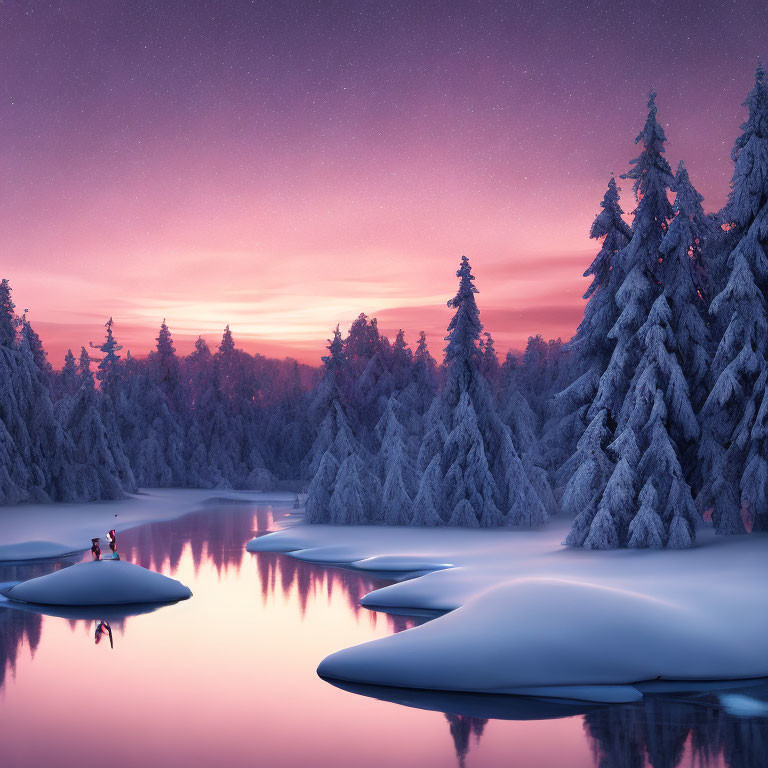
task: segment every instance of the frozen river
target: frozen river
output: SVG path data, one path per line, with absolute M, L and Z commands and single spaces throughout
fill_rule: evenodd
M 685 697 L 648 697 L 640 704 L 569 710 L 530 700 L 519 700 L 514 710 L 498 701 L 369 689 L 362 695 L 335 687 L 316 676 L 316 665 L 331 652 L 413 626 L 414 619 L 367 611 L 357 604 L 364 594 L 389 582 L 355 572 L 301 563 L 283 554 L 245 552 L 245 544 L 255 534 L 278 529 L 288 509 L 275 504 L 225 503 L 174 520 L 141 526 L 119 536 L 123 558 L 179 579 L 195 593 L 190 600 L 139 615 L 73 618 L 0 607 L 0 763 L 5 766 L 77 766 L 102 763 L 119 768 L 142 765 L 175 766 L 439 767 L 448 766 L 543 768 L 674 768 L 678 766 L 761 768 L 768 764 L 768 692 L 765 688 Z M 78 561 L 78 557 L 17 566 L 0 565 L 0 582 L 17 581 Z M 94 643 L 96 618 L 108 618 L 113 630 L 114 649 L 106 638 Z

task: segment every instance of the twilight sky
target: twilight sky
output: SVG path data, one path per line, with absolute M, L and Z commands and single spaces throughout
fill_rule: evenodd
M 582 313 L 583 273 L 596 249 L 586 236 L 611 172 L 623 173 L 636 153 L 633 141 L 645 119 L 647 90 L 654 85 L 672 167 L 683 158 L 710 211 L 724 203 L 732 168 L 729 156 L 758 58 L 768 59 L 768 7 L 763 0 L 717 1 L 532 0 L 516 2 L 438 0 L 154 0 L 0 0 L 0 275 L 10 278 L 18 308 L 27 308 L 57 367 L 65 350 L 100 337 L 105 318 L 114 315 L 118 338 L 139 355 L 147 351 L 164 316 L 183 352 L 199 332 L 215 344 L 228 321 L 241 347 L 271 355 L 291 355 L 315 364 L 333 325 L 346 326 L 361 311 L 377 316 L 386 333 L 403 326 L 410 341 L 425 328 L 439 358 L 459 257 L 468 254 L 476 274 L 482 318 L 502 354 L 534 333 L 570 337 Z M 622 181 L 624 211 L 634 209 L 630 185 Z

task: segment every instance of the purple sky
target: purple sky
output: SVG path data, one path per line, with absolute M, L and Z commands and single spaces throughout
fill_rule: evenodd
M 64 351 L 99 336 L 106 316 L 114 314 L 118 336 L 139 355 L 152 346 L 159 322 L 166 317 L 182 351 L 199 332 L 216 341 L 227 321 L 244 348 L 316 362 L 332 326 L 348 324 L 360 310 L 378 316 L 386 332 L 402 326 L 411 340 L 424 327 L 439 353 L 459 257 L 467 253 L 477 276 L 482 317 L 502 353 L 534 333 L 570 337 L 582 312 L 583 272 L 596 248 L 586 237 L 611 171 L 625 172 L 645 116 L 647 91 L 654 85 L 672 166 L 683 158 L 710 211 L 724 203 L 732 168 L 729 156 L 758 58 L 768 59 L 768 12 L 765 2 L 419 2 L 237 2 L 105 0 L 54 3 L 1 1 L 0 168 L 2 275 L 11 279 L 19 309 L 27 307 L 57 366 Z M 630 185 L 623 182 L 622 207 L 633 210 Z

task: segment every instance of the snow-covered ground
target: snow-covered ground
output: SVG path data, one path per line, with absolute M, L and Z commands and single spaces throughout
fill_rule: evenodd
M 63 556 L 90 548 L 91 537 L 104 537 L 108 529 L 115 528 L 119 532 L 145 523 L 176 518 L 222 499 L 229 501 L 290 502 L 296 494 L 281 492 L 249 492 L 206 490 L 156 489 L 136 494 L 125 500 L 78 504 L 28 504 L 0 507 L 0 562 Z
M 176 580 L 125 561 L 107 559 L 80 563 L 18 584 L 7 590 L 5 594 L 10 600 L 42 605 L 67 606 L 94 606 L 176 602 L 192 596 L 191 590 Z
M 646 691 L 697 688 L 697 681 L 730 680 L 768 676 L 768 652 L 763 641 L 768 632 L 768 535 L 717 537 L 709 530 L 701 531 L 695 548 L 681 551 L 625 550 L 598 552 L 562 548 L 570 520 L 559 520 L 537 531 L 321 526 L 298 526 L 249 542 L 249 551 L 283 551 L 310 562 L 343 564 L 351 568 L 422 575 L 370 593 L 361 603 L 380 610 L 450 612 L 422 626 L 333 654 L 320 664 L 319 674 L 354 683 L 437 690 L 506 693 L 603 701 L 634 700 Z

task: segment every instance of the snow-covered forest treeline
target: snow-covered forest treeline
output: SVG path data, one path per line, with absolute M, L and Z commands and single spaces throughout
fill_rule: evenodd
M 53 371 L 38 336 L 26 318 L 16 316 L 8 281 L 0 281 L 0 502 L 8 505 L 24 501 L 86 501 L 116 499 L 141 487 L 167 487 L 269 489 L 281 480 L 292 479 L 311 439 L 305 415 L 306 392 L 318 372 L 291 360 L 276 361 L 238 351 L 228 326 L 214 354 L 201 337 L 190 356 L 178 357 L 166 322 L 161 323 L 155 350 L 143 361 L 121 353 L 111 318 L 106 324 L 105 338 L 92 349 L 82 348 L 77 358 L 70 350 L 60 371 Z
M 582 322 L 568 344 L 531 337 L 524 352 L 499 361 L 491 335 L 482 328 L 469 259 L 462 257 L 442 362 L 437 363 L 422 334 L 412 349 L 401 330 L 392 342 L 379 332 L 376 321 L 361 313 L 344 336 L 337 326 L 320 372 L 238 351 L 228 327 L 215 353 L 200 338 L 192 355 L 178 357 L 164 321 L 154 351 L 142 361 L 120 352 L 111 319 L 96 349 L 67 355 L 62 371 L 54 371 L 29 320 L 16 314 L 7 280 L 0 284 L 0 502 L 111 499 L 140 487 L 225 487 L 259 489 L 290 481 L 307 489 L 306 518 L 309 523 L 536 527 L 558 512 L 574 517 L 567 545 L 601 550 L 619 547 L 684 548 L 693 544 L 700 519 L 710 519 L 719 534 L 768 530 L 768 254 L 768 86 L 761 66 L 744 105 L 748 113 L 732 152 L 734 168 L 729 199 L 722 210 L 708 215 L 682 161 L 674 173 L 665 158 L 666 135 L 657 119 L 656 93 L 649 94 L 647 119 L 636 139 L 639 152 L 622 176 L 633 190 L 633 210 L 628 216 L 620 205 L 620 187 L 612 176 L 589 234 L 600 246 L 584 276 L 592 277 Z

